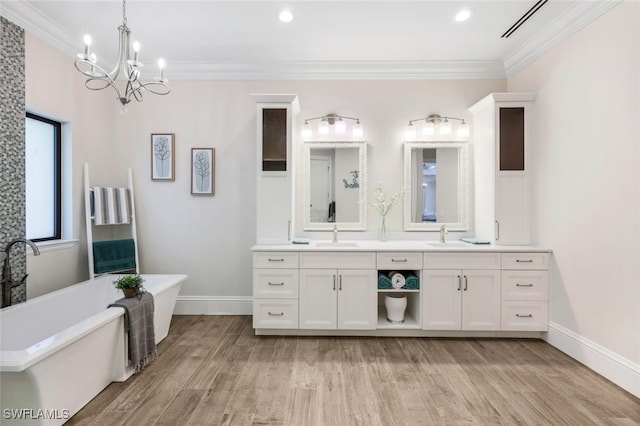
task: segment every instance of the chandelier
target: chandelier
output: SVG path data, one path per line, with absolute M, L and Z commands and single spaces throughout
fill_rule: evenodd
M 88 89 L 96 91 L 111 87 L 116 91 L 118 101 L 122 107 L 121 111 L 124 115 L 127 111 L 126 105 L 133 99 L 142 102 L 144 91 L 159 95 L 167 95 L 170 91 L 168 80 L 164 78 L 164 71 L 165 63 L 163 59 L 159 59 L 158 64 L 160 71 L 160 77 L 153 81 L 144 82 L 140 80 L 142 64 L 139 60 L 140 45 L 136 40 L 130 45 L 130 30 L 127 25 L 126 10 L 126 0 L 123 0 L 122 5 L 123 23 L 118 27 L 119 37 L 118 62 L 114 69 L 108 72 L 97 63 L 97 56 L 90 52 L 91 38 L 88 34 L 84 36 L 84 52 L 77 54 L 78 58 L 75 62 L 76 69 L 84 75 L 88 77 L 84 84 Z M 118 84 L 118 79 L 121 73 L 125 81 L 123 90 Z

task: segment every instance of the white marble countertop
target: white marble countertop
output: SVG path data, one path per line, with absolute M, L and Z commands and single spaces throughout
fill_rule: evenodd
M 444 243 L 434 241 L 396 240 L 383 242 L 376 240 L 340 240 L 337 244 L 329 240 L 313 240 L 308 244 L 261 244 L 253 246 L 251 250 L 255 252 L 268 251 L 297 251 L 301 252 L 330 251 L 339 251 L 349 252 L 354 251 L 397 252 L 401 251 L 418 252 L 534 252 L 551 252 L 550 248 L 528 245 L 518 245 L 472 244 L 456 240 L 450 240 Z

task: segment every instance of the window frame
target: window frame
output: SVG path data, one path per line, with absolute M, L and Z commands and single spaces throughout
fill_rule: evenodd
M 54 201 L 53 221 L 54 229 L 54 234 L 51 236 L 31 239 L 32 241 L 37 242 L 60 240 L 62 239 L 62 175 L 63 171 L 62 166 L 62 129 L 63 123 L 59 121 L 55 120 L 27 111 L 25 118 L 25 129 L 26 127 L 26 119 L 31 119 L 52 125 L 54 128 L 54 160 L 54 177 L 53 181 Z M 26 130 L 25 132 L 25 147 L 26 145 Z M 25 176 L 25 189 L 26 187 L 26 174 Z

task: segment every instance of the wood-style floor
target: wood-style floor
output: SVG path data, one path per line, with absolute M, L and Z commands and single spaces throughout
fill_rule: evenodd
M 174 316 L 168 337 L 158 347 L 159 357 L 140 373 L 123 383 L 112 383 L 69 421 L 67 425 L 336 425 L 450 425 L 454 424 L 563 425 L 640 425 L 640 400 L 542 341 L 521 339 L 487 339 L 316 337 L 256 337 L 253 333 L 250 316 Z

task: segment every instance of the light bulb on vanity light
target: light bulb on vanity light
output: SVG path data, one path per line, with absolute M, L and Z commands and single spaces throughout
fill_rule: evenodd
M 416 137 L 416 130 L 414 125 L 410 122 L 407 127 L 405 131 L 405 136 L 406 140 L 414 140 Z
M 311 137 L 312 135 L 312 130 L 310 124 L 305 119 L 305 122 L 302 128 L 302 135 L 303 139 L 307 139 Z
M 363 136 L 363 127 L 359 120 L 359 118 L 356 123 L 353 127 L 352 130 L 352 134 L 354 138 L 362 138 Z
M 470 133 L 469 125 L 463 120 L 459 127 L 458 128 L 458 136 L 462 138 L 468 138 Z
M 338 134 L 344 134 L 346 130 L 346 123 L 344 120 L 340 119 L 338 119 L 335 123 L 335 132 Z
M 318 126 L 318 133 L 321 135 L 327 135 L 329 132 L 329 124 L 327 120 L 326 119 L 322 119 L 324 120 L 321 120 Z
M 435 133 L 435 126 L 433 122 L 427 122 L 423 125 L 422 132 L 424 136 L 433 136 Z
M 439 127 L 439 131 L 441 135 L 447 135 L 451 134 L 452 126 L 451 124 L 447 119 L 446 117 L 442 122 Z

